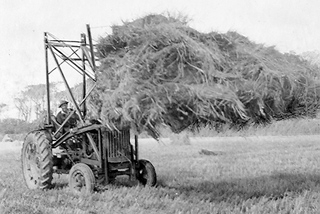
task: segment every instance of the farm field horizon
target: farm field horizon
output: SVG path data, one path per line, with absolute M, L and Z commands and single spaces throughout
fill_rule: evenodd
M 189 145 L 179 145 L 169 142 L 169 139 L 165 139 L 160 143 L 147 139 L 140 139 L 140 158 L 151 160 L 156 169 L 159 184 L 155 188 L 144 187 L 126 178 L 119 177 L 114 184 L 98 188 L 96 192 L 90 195 L 79 196 L 70 192 L 67 183 L 67 176 L 54 175 L 54 188 L 47 191 L 33 190 L 27 189 L 22 178 L 19 141 L 14 146 L 3 148 L 5 143 L 1 143 L 0 156 L 1 165 L 0 170 L 0 213 L 99 213 L 318 213 L 320 209 L 320 171 L 319 167 L 320 155 L 319 135 L 301 135 L 297 136 L 270 136 L 191 138 Z

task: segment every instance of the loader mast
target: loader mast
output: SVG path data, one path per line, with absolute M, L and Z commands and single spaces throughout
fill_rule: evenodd
M 65 40 L 59 39 L 53 35 L 47 32 L 44 33 L 45 53 L 46 84 L 47 94 L 47 118 L 46 122 L 47 127 L 53 126 L 51 116 L 52 116 L 50 102 L 51 104 L 50 95 L 50 75 L 54 72 L 59 72 L 62 79 L 70 101 L 71 101 L 75 109 L 75 111 L 80 117 L 81 123 L 84 123 L 84 119 L 87 114 L 87 108 L 86 101 L 88 97 L 95 87 L 96 77 L 96 67 L 94 51 L 94 47 L 91 34 L 90 26 L 88 24 L 86 25 L 87 31 L 87 36 L 83 32 L 80 36 L 80 41 L 72 40 Z M 73 93 L 72 93 L 70 85 L 66 77 L 65 66 L 66 65 L 76 71 L 82 76 L 82 100 L 79 102 L 77 102 Z M 88 79 L 89 79 L 94 83 L 88 91 Z M 53 63 L 49 62 L 49 55 L 52 55 Z M 54 65 L 50 68 L 51 64 Z

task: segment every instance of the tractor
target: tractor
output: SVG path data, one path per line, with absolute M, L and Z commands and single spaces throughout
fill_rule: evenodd
M 44 190 L 52 187 L 53 174 L 55 173 L 68 175 L 69 188 L 74 192 L 79 193 L 92 193 L 97 185 L 107 185 L 114 181 L 117 176 L 127 175 L 130 178 L 139 181 L 142 185 L 155 186 L 157 181 L 155 169 L 153 165 L 147 160 L 139 159 L 138 146 L 138 133 L 132 124 L 121 128 L 112 128 L 107 124 L 103 124 L 98 120 L 88 120 L 87 115 L 87 103 L 88 98 L 96 86 L 97 59 L 89 25 L 86 25 L 87 34 L 83 33 L 80 36 L 80 40 L 62 40 L 47 32 L 44 33 L 45 60 L 46 80 L 46 92 L 47 104 L 45 120 L 40 128 L 29 133 L 25 138 L 23 143 L 21 155 L 23 176 L 26 184 L 29 189 L 40 189 Z M 54 72 L 58 72 L 62 79 L 70 101 L 75 108 L 69 114 L 61 124 L 57 121 L 51 110 L 50 87 L 51 80 L 50 75 Z M 82 83 L 82 89 L 81 100 L 77 101 L 71 89 L 70 85 L 62 68 L 62 64 L 67 64 L 71 71 L 76 71 L 81 75 Z M 68 123 L 74 115 L 78 115 L 79 120 L 77 126 L 65 129 Z M 93 82 L 89 90 L 87 90 L 88 80 Z M 49 62 L 49 55 L 53 56 Z

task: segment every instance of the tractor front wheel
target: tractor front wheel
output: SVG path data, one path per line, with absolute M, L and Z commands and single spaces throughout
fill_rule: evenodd
M 77 194 L 82 193 L 86 194 L 91 193 L 93 192 L 95 184 L 95 178 L 93 172 L 89 166 L 83 163 L 76 163 L 71 169 L 69 173 L 69 186 L 72 191 Z
M 154 166 L 148 160 L 144 160 L 142 159 L 138 161 L 138 164 L 136 169 L 137 171 L 137 180 L 143 185 L 151 186 L 155 186 L 157 182 L 156 172 Z
M 51 140 L 47 138 L 46 132 L 42 131 L 35 131 L 28 134 L 25 139 L 23 145 L 21 155 L 23 176 L 27 186 L 30 189 L 46 189 L 50 188 L 52 179 L 53 169 L 53 159 L 51 147 Z

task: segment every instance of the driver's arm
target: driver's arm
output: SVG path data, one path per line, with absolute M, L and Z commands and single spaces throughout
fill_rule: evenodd
M 61 125 L 62 124 L 64 120 L 61 112 L 59 112 L 56 117 L 56 121 Z

